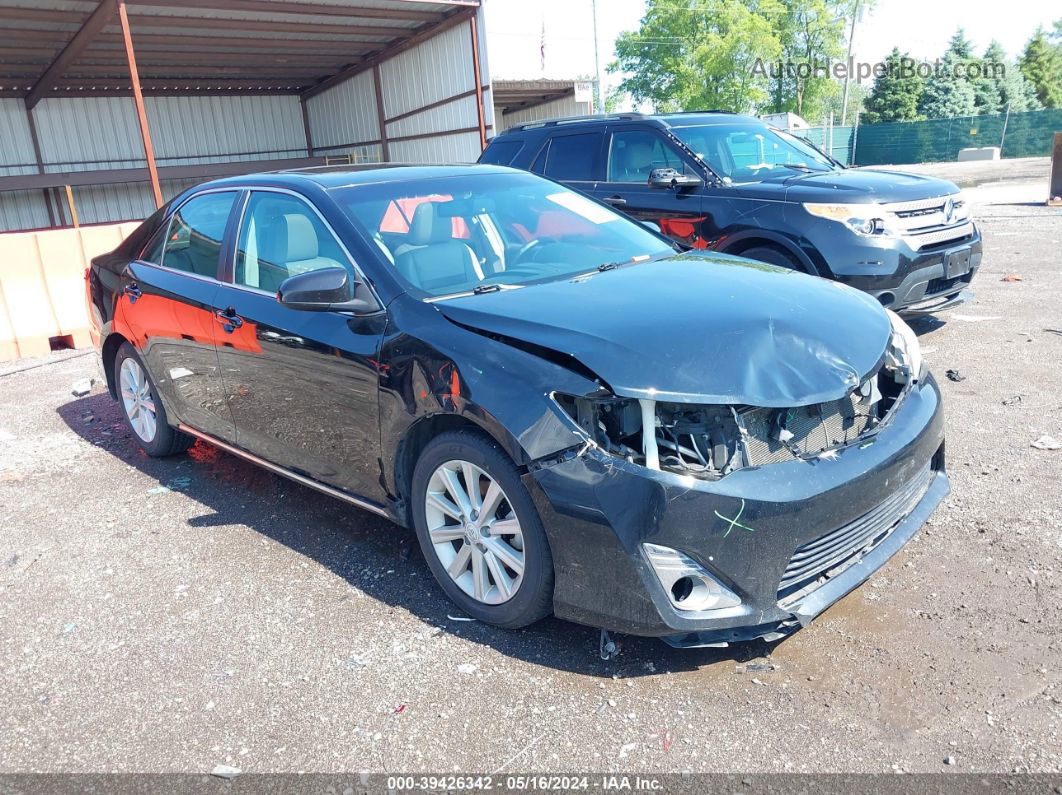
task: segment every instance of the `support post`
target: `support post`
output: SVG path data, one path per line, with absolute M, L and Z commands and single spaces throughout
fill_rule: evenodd
M 79 221 L 74 200 L 72 188 L 68 183 L 65 188 L 67 203 L 73 225 L 75 229 L 79 228 Z
M 133 97 L 138 119 L 147 166 L 156 207 L 161 207 L 163 202 L 157 167 L 144 103 L 130 30 L 126 5 L 124 0 L 118 0 L 118 11 L 130 76 Z
M 36 162 L 38 173 L 44 174 L 43 161 L 37 128 L 32 109 L 27 106 L 26 111 L 27 120 Z M 49 220 L 49 224 L 52 228 L 56 226 L 56 220 L 52 205 L 47 191 L 45 188 L 42 192 Z
M 390 162 L 390 158 L 389 143 L 386 128 L 386 115 L 383 103 L 383 96 L 379 65 L 373 65 L 372 70 L 374 87 L 377 110 L 379 134 L 381 146 L 382 158 L 383 162 Z
M 481 147 L 481 151 L 485 150 L 487 145 L 486 137 L 485 114 L 483 99 L 483 90 L 480 65 L 477 19 L 474 14 L 469 17 L 470 24 L 474 80 L 477 105 L 478 123 Z
M 306 99 L 300 96 L 300 104 L 307 154 L 310 158 L 314 156 L 314 149 Z

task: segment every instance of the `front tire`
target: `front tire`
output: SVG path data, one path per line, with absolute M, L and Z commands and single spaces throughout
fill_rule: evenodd
M 790 255 L 782 250 L 766 246 L 755 246 L 741 252 L 740 256 L 774 265 L 791 270 L 800 272 L 804 272 L 804 268 Z
M 141 359 L 132 345 L 126 342 L 120 346 L 114 361 L 114 381 L 126 423 L 139 446 L 151 457 L 165 457 L 185 451 L 195 442 L 194 438 L 171 427 L 167 415 L 156 388 Z
M 552 613 L 554 570 L 548 541 L 537 511 L 515 465 L 496 443 L 475 432 L 462 431 L 442 434 L 431 441 L 423 451 L 414 470 L 412 488 L 412 512 L 418 540 L 432 574 L 449 597 L 469 615 L 481 621 L 505 628 L 521 628 Z

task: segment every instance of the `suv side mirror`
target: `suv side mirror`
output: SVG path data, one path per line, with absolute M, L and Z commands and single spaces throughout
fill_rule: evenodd
M 311 311 L 347 311 L 362 314 L 378 311 L 380 307 L 367 288 L 350 277 L 348 271 L 341 267 L 330 267 L 291 276 L 280 285 L 277 295 L 278 303 L 293 309 Z
M 680 190 L 698 187 L 703 184 L 702 179 L 694 175 L 684 174 L 673 168 L 668 167 L 652 169 L 648 181 L 649 187 Z

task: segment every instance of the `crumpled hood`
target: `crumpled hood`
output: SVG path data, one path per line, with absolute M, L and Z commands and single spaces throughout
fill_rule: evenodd
M 605 381 L 617 395 L 674 402 L 742 404 L 770 407 L 793 407 L 842 398 L 880 364 L 892 331 L 887 315 L 872 297 L 841 284 L 726 255 L 693 252 L 577 278 L 436 302 L 435 307 L 448 319 L 464 326 L 571 355 Z
M 910 201 L 954 194 L 959 190 L 953 183 L 932 177 L 910 173 L 863 168 L 850 168 L 823 174 L 798 175 L 787 179 L 786 200 L 804 202 L 848 203 L 880 202 L 884 203 Z

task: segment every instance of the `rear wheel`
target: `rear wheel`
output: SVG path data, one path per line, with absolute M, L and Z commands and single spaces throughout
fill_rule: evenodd
M 446 594 L 468 614 L 484 622 L 508 628 L 524 627 L 551 613 L 554 576 L 551 553 L 541 520 L 513 462 L 495 443 L 478 434 L 464 431 L 442 434 L 429 444 L 418 459 L 413 478 L 413 517 L 420 546 L 432 572 Z
M 754 246 L 740 253 L 740 256 L 774 265 L 788 269 L 803 272 L 804 268 L 790 255 L 780 249 L 767 246 Z
M 187 450 L 195 439 L 171 427 L 156 389 L 139 355 L 129 343 L 123 343 L 117 353 L 114 363 L 114 380 L 125 420 L 137 442 L 147 454 L 156 457 L 168 456 Z

